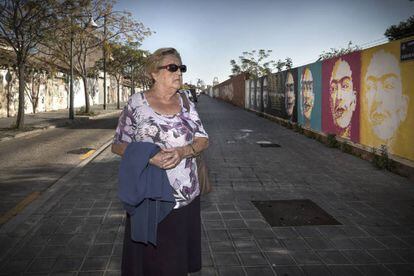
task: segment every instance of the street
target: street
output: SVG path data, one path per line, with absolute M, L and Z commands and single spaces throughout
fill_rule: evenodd
M 0 212 L 1 224 L 5 223 L 9 218 L 10 214 L 5 217 L 6 214 L 21 202 L 25 200 L 33 200 L 71 169 L 105 143 L 114 135 L 114 130 L 116 126 L 118 115 L 109 117 L 88 121 L 76 126 L 51 129 L 23 137 L 0 142 L 0 154 L 1 158 L 0 167 Z

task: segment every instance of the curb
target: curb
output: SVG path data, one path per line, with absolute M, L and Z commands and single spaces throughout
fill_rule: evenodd
M 82 161 L 72 169 L 52 184 L 44 191 L 41 194 L 36 200 L 31 203 L 20 213 L 1 226 L 0 231 L 0 235 L 6 235 L 17 239 L 15 243 L 11 245 L 9 249 L 3 251 L 0 257 L 0 263 L 8 255 L 9 251 L 16 247 L 16 245 L 26 239 L 19 239 L 25 237 L 30 230 L 44 217 L 46 212 L 52 208 L 71 188 L 72 184 L 71 180 L 79 174 L 84 167 L 92 161 L 112 144 L 112 138 L 104 144 L 92 155 L 88 158 Z

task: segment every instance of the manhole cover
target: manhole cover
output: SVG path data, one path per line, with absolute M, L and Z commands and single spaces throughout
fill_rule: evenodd
M 92 150 L 95 150 L 92 148 L 79 148 L 81 149 L 77 149 L 66 152 L 69 154 L 85 154 Z
M 283 226 L 295 226 L 318 225 L 342 225 L 340 223 L 311 200 L 306 199 L 304 200 L 284 200 L 262 201 L 251 201 L 261 213 L 266 220 L 272 227 Z
M 271 142 L 272 141 L 258 141 L 255 143 L 262 147 L 282 147 L 279 144 Z

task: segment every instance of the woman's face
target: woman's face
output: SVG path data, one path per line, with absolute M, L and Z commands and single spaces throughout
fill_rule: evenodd
M 180 70 L 174 71 L 176 72 L 171 72 L 166 69 L 159 69 L 159 71 L 155 73 L 151 73 L 154 79 L 157 84 L 158 85 L 177 90 L 182 86 L 182 74 Z M 174 64 L 180 66 L 181 62 L 176 56 L 172 55 L 166 55 L 159 66 L 165 66 L 170 64 Z

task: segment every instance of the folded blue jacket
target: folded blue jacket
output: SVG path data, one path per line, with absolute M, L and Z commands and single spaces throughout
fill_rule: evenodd
M 175 205 L 175 200 L 173 194 L 174 190 L 170 184 L 165 170 L 153 165 L 149 164 L 149 159 L 159 152 L 160 148 L 156 144 L 145 142 L 133 142 L 128 145 L 121 160 L 119 172 L 119 180 L 118 195 L 131 219 L 131 239 L 139 242 L 156 244 L 157 238 L 157 224 L 161 221 L 168 215 Z

